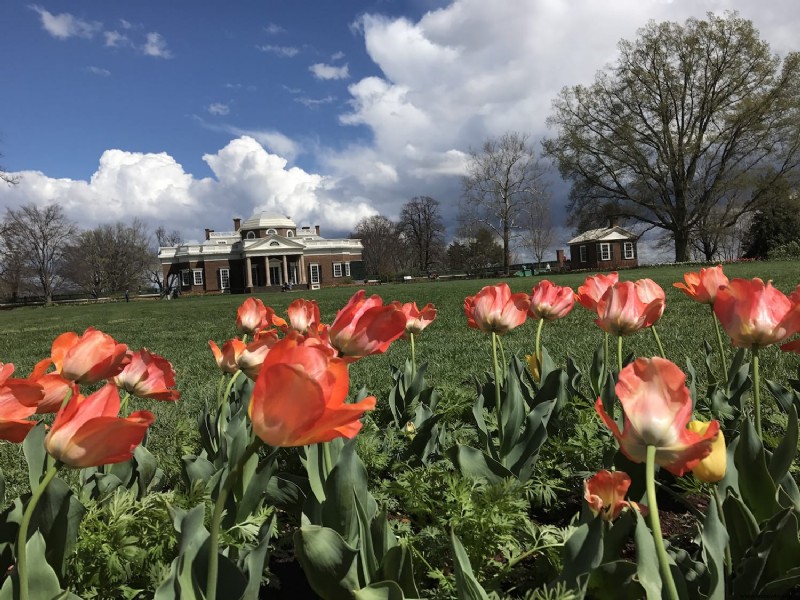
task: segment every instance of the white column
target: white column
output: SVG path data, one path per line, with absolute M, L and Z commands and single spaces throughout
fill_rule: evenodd
M 289 280 L 288 264 L 287 260 L 287 256 L 284 254 L 282 258 L 283 268 L 283 280 L 282 284 L 288 282 Z
M 304 256 L 301 254 L 299 258 L 300 281 L 300 284 L 307 284 Z
M 252 290 L 253 286 L 252 279 L 252 266 L 250 257 L 246 257 L 246 286 L 248 291 Z
M 270 266 L 270 260 L 269 256 L 265 256 L 267 257 L 264 257 L 266 273 L 266 284 L 268 287 L 272 285 L 271 279 Z

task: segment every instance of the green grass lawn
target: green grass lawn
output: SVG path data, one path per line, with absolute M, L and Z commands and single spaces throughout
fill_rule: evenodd
M 145 347 L 169 359 L 175 367 L 182 398 L 177 406 L 155 406 L 155 402 L 143 403 L 157 413 L 157 421 L 150 439 L 151 449 L 164 454 L 176 466 L 183 449 L 192 444 L 198 408 L 214 400 L 219 374 L 208 346 L 209 339 L 220 344 L 235 334 L 236 310 L 246 295 L 186 297 L 171 301 L 152 300 L 91 305 L 21 308 L 0 312 L 0 362 L 16 364 L 15 376 L 26 377 L 35 363 L 49 353 L 52 340 L 63 331 L 81 332 L 92 325 L 135 349 Z M 490 369 L 491 353 L 488 336 L 467 327 L 463 311 L 463 299 L 497 280 L 466 280 L 384 285 L 366 288 L 369 294 L 379 294 L 385 301 L 417 302 L 420 306 L 431 301 L 440 310 L 437 320 L 418 338 L 417 361 L 429 363 L 428 381 L 441 391 L 444 403 L 472 402 L 475 377 Z M 686 267 L 647 267 L 621 273 L 622 279 L 652 278 L 666 290 L 667 307 L 658 327 L 668 357 L 683 367 L 689 357 L 703 378 L 703 340 L 714 341 L 709 308 L 692 301 L 671 284 L 681 280 Z M 587 369 L 593 353 L 602 337 L 589 312 L 579 305 L 565 318 L 544 326 L 543 343 L 559 365 L 570 355 L 581 369 Z M 401 365 L 410 352 L 407 342 L 397 341 L 385 355 L 367 358 L 351 366 L 351 388 L 354 392 L 364 386 L 381 400 L 391 386 L 390 365 Z M 262 300 L 282 315 L 290 302 L 301 296 L 318 300 L 323 320 L 329 323 L 358 287 L 342 287 L 261 295 Z M 775 286 L 788 294 L 800 281 L 800 270 L 794 262 L 762 262 L 725 265 L 729 277 L 760 277 L 773 280 Z M 796 373 L 799 357 L 770 348 L 762 352 L 763 377 L 782 381 Z M 507 355 L 532 353 L 536 324 L 530 321 L 502 339 Z M 625 353 L 632 352 L 639 356 L 654 356 L 658 351 L 650 332 L 642 332 L 625 339 Z M 553 274 L 548 277 L 556 283 L 578 289 L 587 273 Z M 529 291 L 541 277 L 507 279 L 513 291 Z M 17 447 L 4 449 L 4 453 L 20 451 Z

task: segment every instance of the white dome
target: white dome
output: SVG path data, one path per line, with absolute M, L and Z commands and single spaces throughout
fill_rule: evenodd
M 296 228 L 296 224 L 290 217 L 264 212 L 252 215 L 241 226 L 241 230 L 247 230 L 273 228 L 288 228 L 292 229 Z

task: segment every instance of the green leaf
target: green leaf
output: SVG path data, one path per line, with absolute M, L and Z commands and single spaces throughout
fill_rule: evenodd
M 644 519 L 638 511 L 634 511 L 636 515 L 636 526 L 634 534 L 637 556 L 637 573 L 638 579 L 644 590 L 648 600 L 661 600 L 662 583 L 655 544 L 652 533 L 646 524 Z
M 390 580 L 397 583 L 407 598 L 416 598 L 420 595 L 414 578 L 414 573 L 411 553 L 408 548 L 404 546 L 397 545 L 387 549 L 383 557 L 378 572 L 377 579 Z M 381 517 L 385 521 L 385 515 L 381 515 Z
M 377 506 L 373 498 L 369 494 L 367 486 L 367 472 L 356 452 L 356 439 L 354 438 L 344 445 L 335 464 L 324 485 L 325 500 L 322 504 L 321 512 L 323 525 L 332 528 L 339 533 L 351 544 L 355 546 L 358 542 L 359 526 L 356 503 L 356 496 L 366 512 L 367 519 L 371 520 L 377 511 Z
M 265 569 L 269 559 L 269 552 L 270 542 L 275 530 L 277 522 L 277 515 L 273 513 L 269 521 L 263 524 L 260 529 L 258 535 L 259 543 L 249 551 L 243 561 L 241 561 L 247 576 L 247 585 L 242 596 L 243 600 L 258 597 Z
M 519 439 L 521 427 L 525 416 L 525 405 L 520 387 L 520 381 L 513 369 L 509 369 L 502 396 L 500 415 L 501 422 L 498 424 L 503 433 L 501 446 L 499 452 L 502 463 L 506 464 L 505 458 Z
M 454 555 L 454 565 L 456 589 L 459 600 L 489 600 L 488 595 L 475 577 L 467 554 L 459 538 L 451 530 L 451 543 Z
M 46 548 L 44 538 L 36 531 L 29 539 L 26 545 L 29 595 L 29 600 L 52 600 L 60 596 L 61 588 L 58 577 L 46 558 Z M 19 572 L 15 569 L 5 581 L 0 591 L 0 600 L 17 600 L 19 596 Z
M 407 598 L 399 586 L 394 581 L 384 581 L 375 583 L 354 592 L 354 600 L 403 600 Z
M 709 503 L 707 515 L 704 520 L 701 535 L 704 562 L 709 570 L 710 576 L 710 585 L 706 595 L 709 600 L 725 600 L 725 550 L 728 544 L 729 538 L 728 532 L 720 519 L 716 501 L 712 497 Z
M 461 445 L 455 445 L 448 449 L 445 453 L 460 473 L 466 477 L 478 479 L 483 479 L 490 483 L 497 483 L 506 478 L 513 478 L 514 474 L 501 464 L 483 452 L 472 447 Z
M 513 473 L 522 481 L 527 481 L 531 476 L 539 456 L 539 452 L 548 438 L 548 425 L 557 403 L 555 399 L 539 403 L 526 417 L 524 433 L 506 458 L 505 463 L 509 469 Z
M 332 529 L 315 525 L 305 525 L 294 532 L 294 542 L 296 555 L 313 590 L 325 600 L 351 600 L 351 591 L 359 588 L 356 559 L 358 550 L 346 542 L 341 535 Z
M 740 498 L 730 494 L 723 502 L 723 509 L 733 564 L 737 564 L 752 545 L 759 532 L 758 523 L 753 515 Z
M 40 422 L 31 429 L 25 438 L 22 445 L 24 454 L 27 460 L 30 486 L 31 490 L 35 490 L 38 486 L 46 467 L 46 462 L 47 454 L 45 448 L 44 441 L 46 434 L 44 422 Z
M 201 454 L 200 456 L 190 455 L 186 455 L 182 457 L 183 471 L 184 476 L 190 488 L 197 482 L 204 482 L 206 485 L 216 471 L 215 465 Z
M 776 499 L 776 486 L 768 470 L 763 446 L 749 418 L 743 421 L 739 443 L 734 458 L 735 465 L 741 476 L 738 483 L 742 498 L 747 506 L 759 522 L 765 521 L 781 509 Z
M 768 468 L 771 477 L 774 482 L 780 483 L 789 472 L 792 465 L 797 454 L 798 440 L 798 415 L 793 405 L 788 411 L 788 426 L 785 434 L 770 458 Z
M 570 588 L 583 592 L 588 582 L 589 574 L 600 565 L 603 557 L 603 520 L 599 516 L 591 521 L 576 528 L 564 544 L 563 553 L 563 567 L 560 577 Z
M 202 560 L 201 550 L 210 535 L 204 526 L 205 506 L 201 504 L 188 511 L 170 508 L 173 519 L 173 525 L 179 534 L 179 541 L 178 554 L 171 563 L 169 575 L 158 588 L 154 596 L 154 600 L 173 600 L 177 598 L 204 598 L 205 579 L 201 585 L 195 575 L 194 564 L 197 559 Z M 199 567 L 207 569 L 207 563 Z

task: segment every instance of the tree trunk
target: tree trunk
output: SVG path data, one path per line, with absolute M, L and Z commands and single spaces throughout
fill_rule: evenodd
M 510 251 L 510 230 L 506 223 L 504 224 L 503 235 L 503 270 L 505 275 L 508 276 L 510 275 L 510 258 L 511 260 Z
M 675 262 L 685 262 L 688 260 L 689 238 L 688 232 L 684 230 L 674 231 L 675 255 Z

